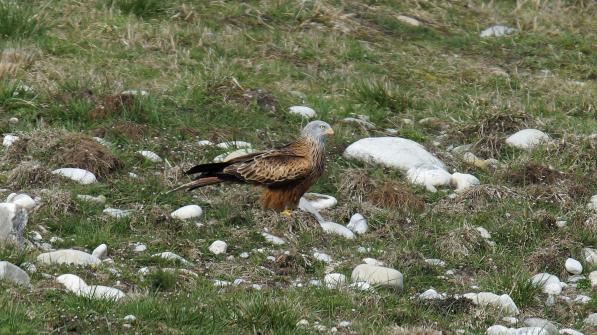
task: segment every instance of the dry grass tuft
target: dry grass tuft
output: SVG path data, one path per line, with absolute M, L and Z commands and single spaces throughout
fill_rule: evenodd
M 63 214 L 70 213 L 78 213 L 78 207 L 77 202 L 74 201 L 72 196 L 70 192 L 63 191 L 57 190 L 45 191 L 44 194 L 47 198 L 44 202 L 44 206 L 48 206 L 53 214 L 59 213 Z
M 443 333 L 444 332 L 428 328 L 418 327 L 402 327 L 398 326 L 393 328 L 392 328 L 388 334 L 395 335 L 442 335 Z
M 45 187 L 47 183 L 51 182 L 53 180 L 57 180 L 56 176 L 52 174 L 50 170 L 37 161 L 22 161 L 18 166 L 11 170 L 8 176 L 9 184 L 10 187 L 17 187 L 21 189 L 33 186 L 41 186 Z
M 136 101 L 134 95 L 124 94 L 119 94 L 117 95 L 109 95 L 103 98 L 103 100 L 98 103 L 95 108 L 90 111 L 89 113 L 92 120 L 101 119 L 105 118 L 113 114 L 117 114 L 125 110 L 130 110 L 135 108 Z
M 396 209 L 406 212 L 418 212 L 424 210 L 425 204 L 423 199 L 412 192 L 409 186 L 396 181 L 378 181 L 372 180 L 365 170 L 356 169 L 352 169 L 346 171 L 342 176 L 339 187 L 339 192 L 347 194 L 351 197 L 355 198 L 360 202 L 370 202 L 377 206 L 385 208 Z
M 530 264 L 530 272 L 546 272 L 559 275 L 565 275 L 566 273 L 562 262 L 572 254 L 570 252 L 573 247 L 571 241 L 565 238 L 560 237 L 556 240 L 554 239 L 545 243 L 543 247 L 539 247 L 529 254 L 524 264 Z
M 110 126 L 97 129 L 93 131 L 94 136 L 104 137 L 109 134 L 113 135 L 116 137 L 123 137 L 132 140 L 139 140 L 149 135 L 150 131 L 148 126 L 129 121 L 122 121 L 115 123 Z
M 563 179 L 566 177 L 563 173 L 546 166 L 534 162 L 530 162 L 518 168 L 512 170 L 508 169 L 506 173 L 505 178 L 507 181 L 516 185 L 541 184 L 552 184 L 559 180 Z
M 30 53 L 23 50 L 9 48 L 1 51 L 0 56 L 0 80 L 6 78 L 14 77 L 18 70 L 26 68 L 32 63 L 33 59 L 33 55 Z
M 439 242 L 438 248 L 453 258 L 460 259 L 468 256 L 473 253 L 489 249 L 491 247 L 487 240 L 483 238 L 479 232 L 473 227 L 465 223 L 463 226 L 451 231 L 439 239 L 438 244 Z
M 99 177 L 103 177 L 122 166 L 122 162 L 110 152 L 110 150 L 90 137 L 79 133 L 72 133 L 61 131 L 51 131 L 39 130 L 23 136 L 20 140 L 14 143 L 9 149 L 6 156 L 10 160 L 19 161 L 26 157 L 30 156 L 41 161 L 45 161 L 49 164 L 56 167 L 75 167 L 89 170 Z

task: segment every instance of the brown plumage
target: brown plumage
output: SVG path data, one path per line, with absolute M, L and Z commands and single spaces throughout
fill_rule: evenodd
M 334 133 L 329 125 L 322 121 L 312 121 L 302 130 L 301 137 L 294 142 L 285 146 L 260 152 L 252 153 L 223 162 L 197 165 L 185 172 L 188 176 L 198 174 L 193 181 L 179 187 L 174 190 L 183 189 L 192 190 L 196 188 L 225 182 L 246 183 L 264 187 L 264 191 L 261 197 L 262 208 L 280 211 L 296 207 L 301 197 L 324 171 L 325 156 L 324 143 L 325 135 L 330 135 Z

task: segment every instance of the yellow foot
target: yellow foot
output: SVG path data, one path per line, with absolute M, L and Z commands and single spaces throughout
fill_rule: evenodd
M 286 209 L 280 213 L 282 215 L 287 217 L 291 217 L 292 215 L 292 211 L 288 209 Z

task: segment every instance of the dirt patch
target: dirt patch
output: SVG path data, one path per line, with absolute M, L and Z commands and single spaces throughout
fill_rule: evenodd
M 36 161 L 26 161 L 21 163 L 9 172 L 8 178 L 10 187 L 17 187 L 21 189 L 33 186 L 45 187 L 50 181 L 58 179 L 47 167 Z
M 461 227 L 453 230 L 449 232 L 438 240 L 438 246 L 441 251 L 455 259 L 461 259 L 477 252 L 487 250 L 491 248 L 490 244 L 486 239 L 482 237 L 479 231 L 473 227 L 467 224 L 466 224 Z
M 365 170 L 353 169 L 345 172 L 342 177 L 338 188 L 340 193 L 348 194 L 351 197 L 355 198 L 360 202 L 368 201 L 379 207 L 395 209 L 405 212 L 419 212 L 423 210 L 425 206 L 424 199 L 414 194 L 409 186 L 403 183 L 395 181 L 377 181 L 372 179 Z
M 122 162 L 110 152 L 110 150 L 89 136 L 77 133 L 49 131 L 40 130 L 22 136 L 20 140 L 14 143 L 9 149 L 6 156 L 9 160 L 20 161 L 27 157 L 32 157 L 35 159 L 46 162 L 53 167 L 72 167 L 85 169 L 90 171 L 99 177 L 103 177 L 121 167 L 122 167 Z

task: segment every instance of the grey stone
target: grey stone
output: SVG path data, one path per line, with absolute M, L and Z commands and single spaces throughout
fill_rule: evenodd
M 19 246 L 22 246 L 24 241 L 23 236 L 23 232 L 28 220 L 27 210 L 13 203 L 0 203 L 0 245 L 6 242 L 13 243 Z
M 27 273 L 23 270 L 17 266 L 13 264 L 6 261 L 0 261 L 0 280 L 6 280 L 11 281 L 18 284 L 25 285 L 29 285 L 30 279 Z

